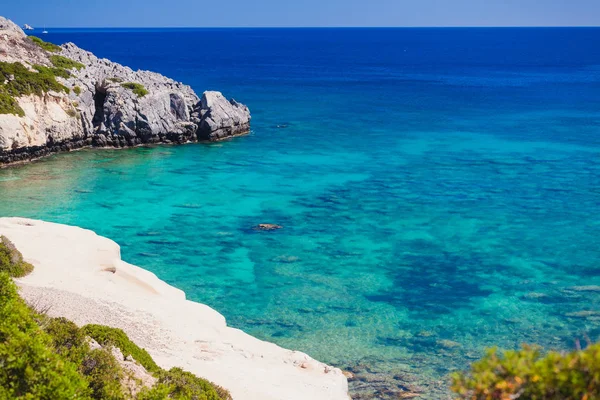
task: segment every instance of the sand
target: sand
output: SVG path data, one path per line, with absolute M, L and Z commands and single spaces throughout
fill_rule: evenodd
M 47 309 L 50 316 L 63 316 L 80 325 L 91 323 L 106 325 L 123 329 L 135 343 L 146 349 L 160 366 L 166 369 L 177 366 L 210 380 L 228 389 L 235 400 L 257 399 L 264 400 L 348 400 L 348 383 L 341 370 L 323 364 L 303 353 L 284 349 L 274 344 L 259 340 L 237 329 L 228 327 L 224 317 L 206 305 L 186 300 L 184 292 L 167 284 L 148 271 L 120 260 L 120 247 L 113 241 L 81 228 L 21 218 L 0 218 L 0 234 L 7 236 L 35 268 L 31 275 L 17 280 L 21 295 L 38 309 Z

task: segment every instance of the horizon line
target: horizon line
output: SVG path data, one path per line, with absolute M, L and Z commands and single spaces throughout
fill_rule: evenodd
M 528 29 L 561 28 L 600 28 L 600 25 L 509 25 L 487 26 L 470 25 L 458 26 L 435 26 L 430 26 L 47 26 L 43 28 L 34 28 L 34 30 L 43 29 L 507 29 L 524 28 Z

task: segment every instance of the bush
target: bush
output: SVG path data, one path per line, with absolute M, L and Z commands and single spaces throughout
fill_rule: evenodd
M 58 68 L 67 70 L 71 69 L 75 69 L 80 70 L 85 67 L 84 64 L 75 61 L 69 58 L 63 56 L 57 55 L 50 56 L 50 60 L 53 65 Z
M 32 36 L 28 36 L 28 38 L 43 49 L 47 51 L 54 52 L 59 52 L 61 51 L 61 47 L 52 43 L 46 42 L 39 38 L 40 37 Z
M 64 92 L 69 93 L 69 89 L 56 81 L 56 76 L 65 77 L 70 76 L 68 71 L 57 68 L 52 68 L 41 66 L 34 66 L 37 72 L 31 71 L 18 62 L 14 63 L 0 62 L 0 85 L 6 92 L 15 97 L 32 94 L 41 95 L 46 92 L 51 91 Z M 6 79 L 9 83 L 2 84 Z
M 14 98 L 31 94 L 40 95 L 49 91 L 61 91 L 69 93 L 69 89 L 57 81 L 56 77 L 68 78 L 70 74 L 67 70 L 55 67 L 48 67 L 37 65 L 33 67 L 37 72 L 30 70 L 18 62 L 14 63 L 0 62 L 0 114 L 14 114 L 22 117 L 26 114 Z
M 25 117 L 25 113 L 16 100 L 0 85 L 0 114 L 13 114 L 21 117 Z
M 138 400 L 149 400 L 169 398 L 169 399 L 184 400 L 190 399 L 201 400 L 230 400 L 232 399 L 228 391 L 206 380 L 196 376 L 179 368 L 173 368 L 168 371 L 163 371 L 158 375 L 159 380 L 157 384 L 151 389 L 142 392 Z
M 485 357 L 473 364 L 470 372 L 453 374 L 452 390 L 464 399 L 502 399 L 577 400 L 586 399 L 591 400 L 600 398 L 600 344 L 588 346 L 585 350 L 568 353 L 551 352 L 543 356 L 539 348 L 526 346 L 520 351 L 506 351 L 499 355 L 496 349 L 489 350 Z
M 31 273 L 33 269 L 32 265 L 24 261 L 22 255 L 10 241 L 5 236 L 0 236 L 0 272 L 4 272 L 13 277 L 22 277 Z
M 121 329 L 98 325 L 91 324 L 82 328 L 84 334 L 91 337 L 103 346 L 111 345 L 120 349 L 124 357 L 126 357 L 130 355 L 148 371 L 152 373 L 160 371 L 160 369 L 156 364 L 147 351 L 141 348 L 131 341 Z
M 52 351 L 51 341 L 48 335 L 40 329 L 33 317 L 33 313 L 19 296 L 15 285 L 7 273 L 0 273 L 0 366 L 0 399 L 87 399 L 87 385 L 84 379 L 78 374 L 76 365 L 66 360 Z
M 80 369 L 83 375 L 88 378 L 90 388 L 92 391 L 92 398 L 97 399 L 118 400 L 126 398 L 120 382 L 123 378 L 122 369 L 113 356 L 107 349 L 95 349 L 88 352 L 82 361 Z
M 79 96 L 81 93 L 81 88 L 78 86 L 74 86 L 73 89 L 74 93 Z
M 132 90 L 134 94 L 135 94 L 139 97 L 143 97 L 149 93 L 145 88 L 144 86 L 138 83 L 128 82 L 126 82 L 121 84 L 122 87 Z

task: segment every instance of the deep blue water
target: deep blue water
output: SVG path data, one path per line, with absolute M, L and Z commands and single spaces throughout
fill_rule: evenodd
M 87 227 L 120 243 L 126 260 L 149 269 L 197 300 L 211 305 L 226 316 L 230 324 L 259 337 L 306 352 L 322 360 L 384 381 L 387 388 L 407 387 L 422 391 L 425 398 L 444 398 L 448 372 L 465 367 L 491 345 L 509 348 L 528 342 L 556 349 L 572 349 L 575 338 L 600 338 L 600 29 L 201 29 L 179 30 L 53 30 L 44 39 L 58 43 L 71 41 L 99 55 L 136 68 L 154 70 L 189 84 L 198 91 L 216 89 L 249 105 L 253 115 L 253 134 L 220 144 L 75 152 L 0 171 L 0 216 L 21 215 Z M 266 222 L 285 226 L 277 232 L 255 232 L 251 226 Z M 353 382 L 355 393 L 364 394 L 373 388 Z

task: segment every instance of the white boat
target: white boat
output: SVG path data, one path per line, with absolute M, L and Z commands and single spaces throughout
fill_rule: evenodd
M 34 29 L 31 25 L 27 24 L 24 24 L 23 27 L 24 30 L 34 30 Z

